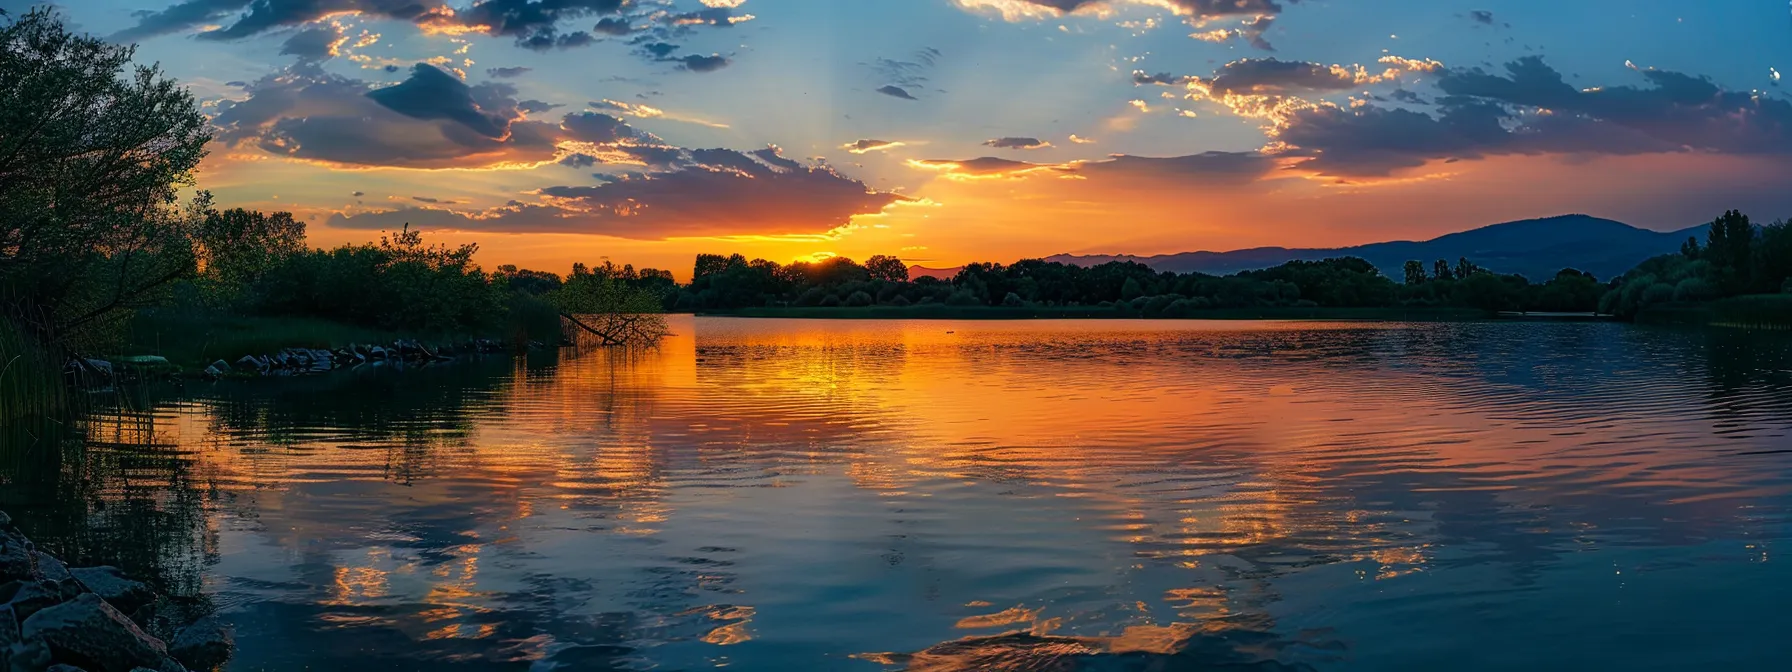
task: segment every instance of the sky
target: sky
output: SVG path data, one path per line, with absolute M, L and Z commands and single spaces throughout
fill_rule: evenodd
M 139 47 L 136 55 L 189 88 L 216 130 L 197 182 L 221 205 L 290 211 L 307 221 L 313 245 L 368 241 L 408 223 L 443 243 L 479 242 L 479 261 L 563 272 L 576 260 L 664 268 L 686 278 L 696 252 L 737 253 L 780 261 L 888 253 L 931 268 L 1069 253 L 1154 254 L 1267 246 L 1316 247 L 1429 237 L 1507 220 L 1583 212 L 1662 231 L 1689 227 L 1734 207 L 1768 220 L 1792 214 L 1792 104 L 1779 73 L 1792 71 L 1792 7 L 1784 0 L 922 0 L 60 0 L 60 9 L 78 30 Z M 35 0 L 0 0 L 15 13 Z

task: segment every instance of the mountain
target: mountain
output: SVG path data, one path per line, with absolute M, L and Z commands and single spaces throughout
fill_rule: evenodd
M 944 280 L 950 280 L 956 276 L 959 271 L 963 269 L 963 266 L 958 266 L 947 268 L 930 268 L 912 264 L 909 268 L 909 275 L 911 279 L 923 277 L 932 277 Z
M 1160 271 L 1197 272 L 1219 275 L 1266 268 L 1294 260 L 1312 261 L 1352 255 L 1367 260 L 1396 281 L 1404 277 L 1404 263 L 1410 259 L 1425 262 L 1428 272 L 1436 259 L 1445 259 L 1453 265 L 1464 256 L 1477 265 L 1502 273 L 1518 273 L 1534 281 L 1548 280 L 1563 268 L 1577 268 L 1604 280 L 1620 275 L 1647 258 L 1678 251 L 1689 235 L 1704 240 L 1706 225 L 1665 233 L 1635 227 L 1617 221 L 1577 214 L 1501 223 L 1421 241 L 1397 241 L 1328 249 L 1255 248 L 1228 252 L 1194 252 L 1152 256 L 1112 255 L 1055 255 L 1047 260 L 1086 266 L 1115 261 L 1136 261 Z

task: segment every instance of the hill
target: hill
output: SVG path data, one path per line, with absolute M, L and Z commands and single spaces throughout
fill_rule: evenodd
M 1293 260 L 1315 260 L 1352 255 L 1369 261 L 1391 278 L 1402 279 L 1405 261 L 1418 259 L 1428 264 L 1442 258 L 1453 264 L 1461 256 L 1496 272 L 1521 274 L 1534 281 L 1548 280 L 1565 267 L 1590 272 L 1602 280 L 1620 275 L 1650 257 L 1677 251 L 1689 236 L 1705 239 L 1705 225 L 1665 233 L 1634 227 L 1621 222 L 1584 215 L 1563 216 L 1508 222 L 1451 234 L 1424 241 L 1395 241 L 1340 248 L 1256 248 L 1225 252 L 1195 252 L 1150 256 L 1116 255 L 1054 255 L 1047 260 L 1086 266 L 1115 261 L 1136 261 L 1160 271 L 1193 272 L 1221 275 L 1270 267 Z

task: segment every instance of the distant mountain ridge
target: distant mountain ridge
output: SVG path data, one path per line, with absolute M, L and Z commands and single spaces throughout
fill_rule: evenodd
M 1054 255 L 1046 260 L 1086 266 L 1116 261 L 1140 262 L 1160 271 L 1222 275 L 1265 268 L 1296 260 L 1313 261 L 1345 256 L 1363 257 L 1396 281 L 1404 277 L 1404 263 L 1409 260 L 1423 260 L 1429 272 L 1432 262 L 1442 258 L 1453 264 L 1463 256 L 1479 266 L 1501 273 L 1516 273 L 1535 281 L 1547 280 L 1566 267 L 1594 274 L 1602 281 L 1622 274 L 1648 258 L 1677 251 L 1689 236 L 1704 240 L 1707 224 L 1665 233 L 1644 229 L 1608 219 L 1576 214 L 1496 224 L 1422 241 L 1394 241 L 1339 248 L 1298 248 L 1264 247 L 1225 252 L 1204 251 L 1150 256 L 1122 255 Z

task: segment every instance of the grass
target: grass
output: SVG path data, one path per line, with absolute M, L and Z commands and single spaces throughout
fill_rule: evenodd
M 1637 316 L 1636 321 L 1643 324 L 1717 326 L 1762 329 L 1792 329 L 1792 294 L 1763 294 L 1738 296 L 1707 302 L 1678 302 L 1648 307 Z
M 29 417 L 53 415 L 66 407 L 68 397 L 58 364 L 52 357 L 4 319 L 0 319 L 0 422 L 9 424 Z
M 741 317 L 827 319 L 948 319 L 971 320 L 1058 319 L 1139 319 L 1139 314 L 1096 306 L 1006 307 L 990 306 L 954 306 L 939 304 L 923 304 L 914 306 L 824 307 L 772 307 L 709 311 L 698 311 L 698 315 Z M 1472 309 L 1427 307 L 1417 308 L 1398 308 L 1257 307 L 1200 310 L 1188 318 L 1166 318 L 1162 319 L 1287 320 L 1459 321 L 1487 319 L 1487 312 Z

